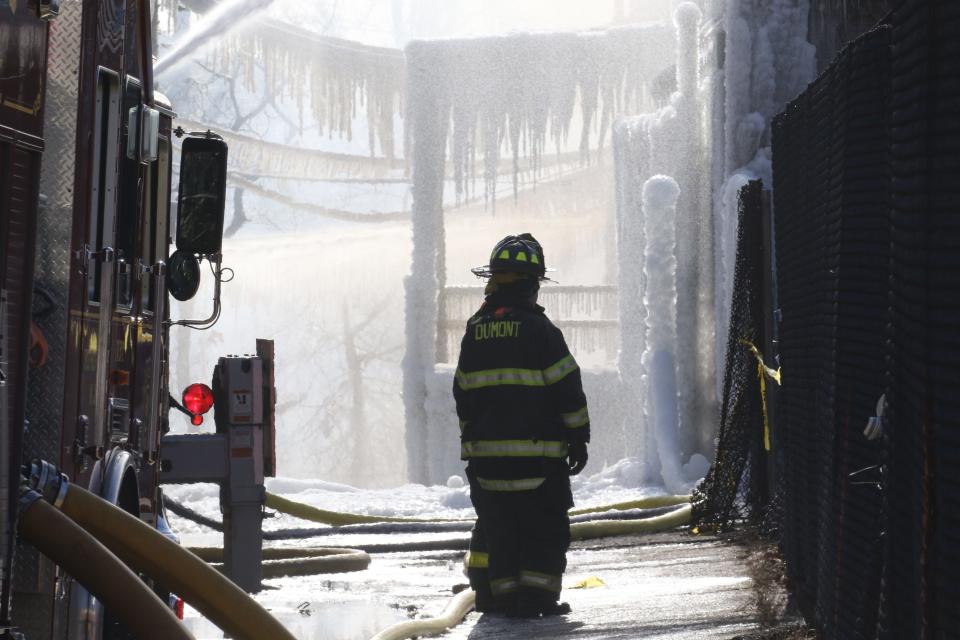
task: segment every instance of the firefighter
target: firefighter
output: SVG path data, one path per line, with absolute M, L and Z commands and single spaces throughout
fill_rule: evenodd
M 584 469 L 590 435 L 589 419 L 578 366 L 559 331 L 536 303 L 541 280 L 547 280 L 543 249 L 531 234 L 505 237 L 495 246 L 488 265 L 472 269 L 474 274 L 487 279 L 484 303 L 466 324 L 453 390 L 461 431 L 461 458 L 467 461 L 466 473 L 477 518 L 466 563 L 468 576 L 477 596 L 476 610 L 523 617 L 569 613 L 569 604 L 558 602 L 570 538 L 568 510 L 573 504 L 569 477 Z

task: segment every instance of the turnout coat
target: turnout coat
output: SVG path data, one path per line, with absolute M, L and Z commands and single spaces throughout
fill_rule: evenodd
M 467 323 L 453 387 L 461 433 L 461 458 L 468 461 L 471 473 L 482 488 L 488 491 L 527 491 L 536 489 L 551 475 L 565 473 L 569 442 L 590 442 L 590 423 L 578 365 L 570 353 L 560 330 L 547 317 L 542 306 L 494 292 Z

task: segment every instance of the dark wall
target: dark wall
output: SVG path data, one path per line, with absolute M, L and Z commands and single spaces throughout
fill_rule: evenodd
M 823 72 L 846 43 L 854 40 L 880 22 L 893 8 L 893 0 L 810 0 L 809 40 L 817 49 L 817 72 Z

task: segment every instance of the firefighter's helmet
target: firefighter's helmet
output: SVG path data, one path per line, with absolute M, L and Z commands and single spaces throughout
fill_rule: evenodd
M 518 235 L 511 235 L 504 238 L 495 245 L 487 265 L 473 268 L 472 272 L 479 277 L 489 277 L 497 273 L 520 273 L 530 275 L 545 281 L 546 266 L 542 246 L 529 232 Z

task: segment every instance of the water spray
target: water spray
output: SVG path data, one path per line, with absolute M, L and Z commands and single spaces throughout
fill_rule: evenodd
M 243 25 L 251 18 L 271 5 L 274 0 L 228 0 L 218 4 L 182 36 L 169 52 L 154 65 L 154 77 L 160 77 L 173 69 L 216 37 L 221 37 Z

